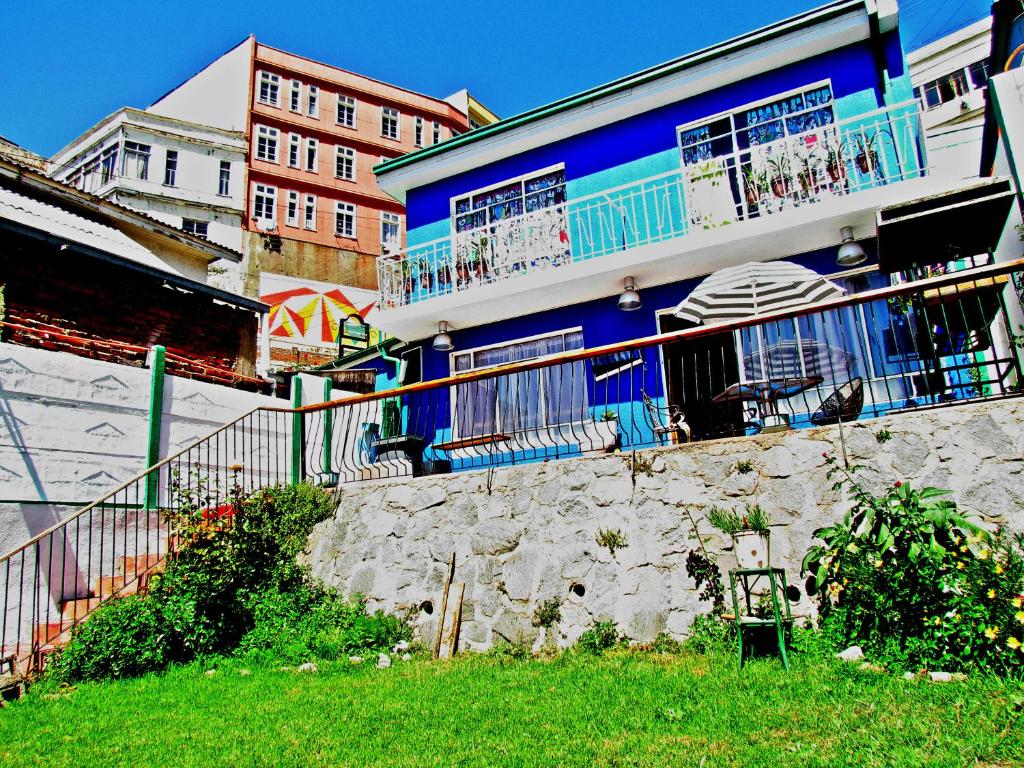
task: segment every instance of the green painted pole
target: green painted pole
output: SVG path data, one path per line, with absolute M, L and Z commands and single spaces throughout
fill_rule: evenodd
M 333 438 L 333 423 L 334 411 L 330 409 L 323 411 L 324 425 L 324 432 L 322 454 L 322 471 L 329 482 L 335 481 L 335 476 L 331 471 L 331 466 Z M 329 377 L 325 377 L 323 384 L 323 395 L 325 404 L 331 400 L 333 388 L 333 380 Z
M 304 479 L 305 447 L 304 424 L 304 415 L 301 411 L 292 414 L 292 451 L 290 467 L 290 480 L 292 484 L 299 484 Z M 302 381 L 297 373 L 291 380 L 291 405 L 296 410 L 302 406 Z
M 151 467 L 159 461 L 162 429 L 162 414 L 164 394 L 165 366 L 165 347 L 156 344 L 152 349 L 151 362 L 151 378 L 148 426 L 148 441 L 145 467 Z M 158 506 L 159 496 L 159 472 L 155 472 L 147 476 L 145 489 L 144 508 L 153 510 Z

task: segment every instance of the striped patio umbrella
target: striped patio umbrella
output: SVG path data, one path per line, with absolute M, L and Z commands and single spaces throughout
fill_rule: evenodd
M 673 314 L 678 318 L 698 324 L 732 320 L 794 307 L 844 295 L 843 289 L 811 270 L 788 261 L 752 262 L 722 269 L 710 275 L 695 288 L 691 294 L 676 307 Z
M 827 381 L 840 380 L 845 381 L 851 377 L 851 371 L 855 363 L 855 356 L 841 348 L 832 346 L 813 339 L 806 338 L 799 340 L 784 340 L 768 345 L 761 351 L 754 351 L 744 356 L 744 367 L 747 377 L 752 380 L 779 378 L 792 378 L 819 375 Z

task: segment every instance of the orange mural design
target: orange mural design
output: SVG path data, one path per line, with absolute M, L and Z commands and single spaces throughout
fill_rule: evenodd
M 322 345 L 335 345 L 338 341 L 340 328 L 347 318 L 355 314 L 364 319 L 376 302 L 372 301 L 360 308 L 337 287 L 323 292 L 303 286 L 260 296 L 260 300 L 270 306 L 269 318 L 270 336 L 275 338 Z M 369 342 L 374 345 L 383 339 L 380 331 L 371 328 Z

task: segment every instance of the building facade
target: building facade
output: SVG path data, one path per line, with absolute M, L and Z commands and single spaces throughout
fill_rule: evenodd
M 377 171 L 381 187 L 408 205 L 408 247 L 379 261 L 379 301 L 369 321 L 421 351 L 423 379 L 431 380 L 691 328 L 676 309 L 710 273 L 744 264 L 786 260 L 828 280 L 840 293 L 853 294 L 985 260 L 1005 221 L 1013 186 L 1005 178 L 961 183 L 932 172 L 921 116 L 901 43 L 896 3 L 840 0 L 707 49 L 598 87 L 384 164 Z M 652 408 L 682 407 L 695 438 L 743 433 L 742 386 L 765 377 L 764 349 L 799 351 L 797 368 L 819 367 L 810 348 L 841 362 L 817 378 L 816 389 L 787 405 L 794 421 L 808 419 L 834 391 L 856 382 L 882 411 L 917 405 L 927 393 L 955 391 L 958 374 L 925 373 L 921 359 L 938 352 L 908 352 L 910 320 L 892 317 L 884 303 L 872 313 L 831 318 L 812 328 L 790 319 L 789 326 L 712 334 L 652 356 L 608 356 L 538 374 L 526 373 L 451 387 L 450 400 L 421 408 L 411 396 L 403 406 L 404 428 L 426 419 L 418 434 L 444 460 L 519 461 L 578 443 L 606 449 L 658 443 Z M 972 213 L 976 198 L 993 207 L 990 221 Z
M 125 107 L 102 120 L 51 158 L 49 173 L 52 177 L 79 189 L 147 213 L 155 218 L 203 238 L 240 252 L 243 244 L 242 229 L 246 145 L 243 132 L 208 126 Z M 231 267 L 229 263 L 215 265 L 214 272 Z
M 991 18 L 987 17 L 906 54 L 915 95 L 920 102 L 929 160 L 934 173 L 954 178 L 970 178 L 979 174 L 982 135 L 985 116 L 985 94 L 990 73 Z
M 250 37 L 154 103 L 147 111 L 244 133 L 247 140 L 247 175 L 243 200 L 242 237 L 246 256 L 238 287 L 250 296 L 278 296 L 282 279 L 309 281 L 309 300 L 297 316 L 278 304 L 271 307 L 275 357 L 281 364 L 321 362 L 335 357 L 340 326 L 354 305 L 336 306 L 323 284 L 350 291 L 376 289 L 376 260 L 381 254 L 401 250 L 405 235 L 404 207 L 377 186 L 373 166 L 419 148 L 434 146 L 469 129 L 469 109 L 479 121 L 495 118 L 466 93 L 458 102 L 466 112 L 449 103 L 267 46 Z

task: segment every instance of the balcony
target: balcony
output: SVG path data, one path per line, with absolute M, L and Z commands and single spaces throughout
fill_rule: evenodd
M 730 243 L 749 260 L 751 246 L 762 248 L 765 259 L 838 243 L 838 222 L 873 228 L 875 209 L 922 194 L 918 184 L 906 184 L 926 177 L 920 114 L 917 102 L 906 102 L 775 141 L 688 165 L 628 184 L 569 199 L 564 188 L 549 190 L 547 205 L 516 215 L 408 248 L 378 260 L 380 300 L 378 322 L 401 337 L 416 338 L 438 319 L 455 320 L 454 309 L 584 278 L 592 278 L 618 270 L 613 282 L 573 283 L 579 301 L 613 293 L 627 265 L 642 279 L 645 269 L 660 282 L 706 273 L 725 264 L 700 259 L 702 248 L 709 259 L 722 256 Z M 783 251 L 768 252 L 773 237 Z M 678 256 L 692 251 L 695 258 L 680 260 Z M 802 230 L 794 240 L 792 227 Z

